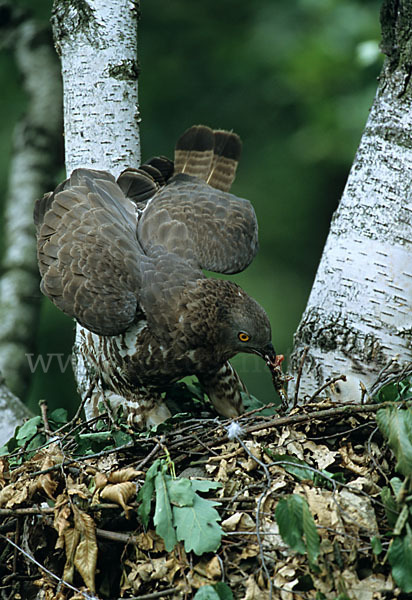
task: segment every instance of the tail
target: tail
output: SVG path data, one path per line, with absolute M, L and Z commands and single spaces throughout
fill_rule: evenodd
M 228 192 L 235 177 L 237 167 L 241 152 L 242 144 L 238 134 L 222 130 L 214 130 L 202 125 L 191 127 L 185 131 L 176 143 L 174 161 L 174 174 L 183 173 L 197 177 L 217 189 Z
M 117 183 L 127 197 L 135 203 L 138 208 L 143 209 L 150 198 L 154 196 L 157 191 L 163 187 L 173 174 L 173 162 L 162 156 L 157 156 L 142 164 L 138 169 L 132 168 L 128 168 L 123 171 L 117 179 Z

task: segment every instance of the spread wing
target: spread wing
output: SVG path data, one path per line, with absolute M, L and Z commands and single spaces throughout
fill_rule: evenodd
M 229 190 L 234 178 L 241 150 L 240 138 L 232 132 L 216 130 L 203 126 L 192 126 L 178 140 L 175 151 L 175 175 L 148 203 L 138 224 L 138 238 L 146 252 L 150 253 L 150 247 L 157 244 L 189 260 L 192 255 L 197 267 L 221 273 L 236 273 L 246 268 L 254 258 L 258 249 L 258 228 L 255 212 L 249 201 L 230 194 Z
M 176 312 L 176 305 L 185 286 L 190 282 L 203 277 L 202 272 L 193 267 L 194 259 L 189 253 L 187 259 L 169 251 L 162 245 L 152 245 L 150 255 L 145 254 L 136 237 L 137 214 L 135 202 L 126 198 L 121 189 L 109 173 L 84 169 L 78 169 L 52 193 L 47 194 L 36 203 L 34 216 L 37 232 L 38 263 L 41 276 L 41 290 L 64 312 L 95 333 L 103 335 L 116 335 L 123 332 L 137 319 L 145 315 L 159 339 L 167 340 L 179 316 Z M 138 173 L 133 173 L 128 181 L 135 201 L 141 202 L 147 186 Z
M 227 192 L 234 177 L 241 145 L 237 135 L 196 125 L 185 132 L 176 145 L 175 160 L 175 176 L 170 179 L 173 166 L 168 159 L 156 158 L 137 170 L 127 169 L 116 181 L 109 173 L 84 169 L 74 171 L 71 177 L 36 203 L 34 217 L 37 230 L 38 263 L 41 276 L 41 289 L 60 309 L 91 331 L 103 335 L 116 335 L 123 332 L 144 313 L 159 338 L 166 339 L 179 316 L 177 306 L 183 289 L 203 277 L 201 268 L 226 273 L 240 272 L 250 263 L 257 251 L 257 225 L 254 210 L 250 203 Z
M 36 203 L 34 218 L 37 230 L 38 263 L 41 276 L 41 290 L 64 312 L 95 333 L 106 335 L 115 335 L 126 329 L 133 321 L 139 309 L 137 295 L 141 279 L 138 257 L 143 252 L 136 239 L 136 214 L 132 203 L 125 197 L 112 176 L 106 172 L 79 169 L 53 193 L 48 194 Z
M 138 225 L 138 239 L 148 254 L 152 245 L 160 244 L 168 250 L 188 259 L 194 256 L 196 265 L 204 269 L 221 273 L 236 273 L 246 268 L 253 259 L 258 249 L 258 229 L 254 209 L 249 201 L 214 188 L 196 177 L 180 174 L 173 178 L 169 184 L 157 193 L 147 206 Z

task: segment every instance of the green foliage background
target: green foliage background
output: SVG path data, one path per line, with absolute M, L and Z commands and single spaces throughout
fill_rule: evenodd
M 248 271 L 233 277 L 267 309 L 273 326 L 273 342 L 278 352 L 287 355 L 292 348 L 293 336 L 307 299 L 326 237 L 330 220 L 340 198 L 376 89 L 376 81 L 382 62 L 379 52 L 379 2 L 374 0 L 260 0 L 249 2 L 206 0 L 195 2 L 191 0 L 142 0 L 139 30 L 140 91 L 142 159 L 161 153 L 171 157 L 175 140 L 184 129 L 194 123 L 205 123 L 213 127 L 233 129 L 240 134 L 245 146 L 233 192 L 254 202 L 260 225 L 260 252 Z M 0 54 L 1 93 L 0 98 L 0 204 L 5 197 L 13 127 L 24 109 L 26 101 L 11 54 L 3 50 Z M 70 353 L 73 324 L 45 300 L 37 335 L 38 353 Z M 46 377 L 38 368 L 34 376 L 28 400 L 34 407 L 41 396 L 52 405 L 66 405 L 73 410 L 74 388 L 69 368 L 63 375 L 54 361 Z M 257 357 L 242 355 L 234 360 L 252 393 L 266 401 L 274 399 L 270 376 Z M 42 20 L 48 20 L 52 4 L 50 0 L 15 0 L 28 7 Z

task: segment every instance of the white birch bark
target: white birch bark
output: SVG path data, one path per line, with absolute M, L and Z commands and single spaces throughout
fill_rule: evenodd
M 140 119 L 137 92 L 138 65 L 137 58 L 137 24 L 139 3 L 128 0 L 91 0 L 81 3 L 74 0 L 55 0 L 52 21 L 56 47 L 61 56 L 64 94 L 64 117 L 66 170 L 68 177 L 75 168 L 83 167 L 109 171 L 116 177 L 127 166 L 138 166 L 140 162 L 139 123 Z M 73 365 L 78 388 L 83 399 L 92 384 L 90 370 L 76 351 L 76 342 L 73 351 Z M 83 328 L 77 324 L 75 340 L 80 340 Z
M 55 0 L 52 21 L 57 51 L 61 55 L 64 97 L 64 124 L 66 169 L 68 177 L 75 168 L 82 167 L 108 170 L 116 177 L 127 166 L 137 165 L 140 157 L 138 126 L 140 119 L 137 95 L 138 64 L 137 59 L 137 4 L 129 0 L 89 0 L 85 2 L 66 0 Z
M 412 112 L 411 63 L 406 58 L 412 40 L 410 24 L 405 18 L 405 3 L 390 3 L 393 9 L 392 20 L 384 31 L 384 49 L 388 55 L 380 79 L 379 87 L 339 206 L 333 217 L 331 227 L 308 303 L 295 337 L 294 351 L 291 358 L 291 370 L 296 376 L 306 345 L 308 350 L 303 369 L 299 396 L 310 395 L 329 378 L 344 374 L 348 381 L 338 383 L 325 393 L 345 402 L 360 402 L 364 396 L 363 385 L 370 394 L 392 378 L 412 371 L 412 146 Z

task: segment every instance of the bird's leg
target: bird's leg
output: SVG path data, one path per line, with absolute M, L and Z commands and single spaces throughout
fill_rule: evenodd
M 132 394 L 127 394 L 127 397 L 120 395 L 105 389 L 105 398 L 108 403 L 115 414 L 122 408 L 123 415 L 130 427 L 141 429 L 148 428 L 163 422 L 172 415 L 163 400 L 160 393 L 156 391 L 144 388 L 136 388 Z
M 246 388 L 231 364 L 227 360 L 219 370 L 213 373 L 198 375 L 198 378 L 205 392 L 219 414 L 228 418 L 233 418 L 238 416 L 244 412 L 244 409 L 242 401 L 241 392 L 247 392 Z

